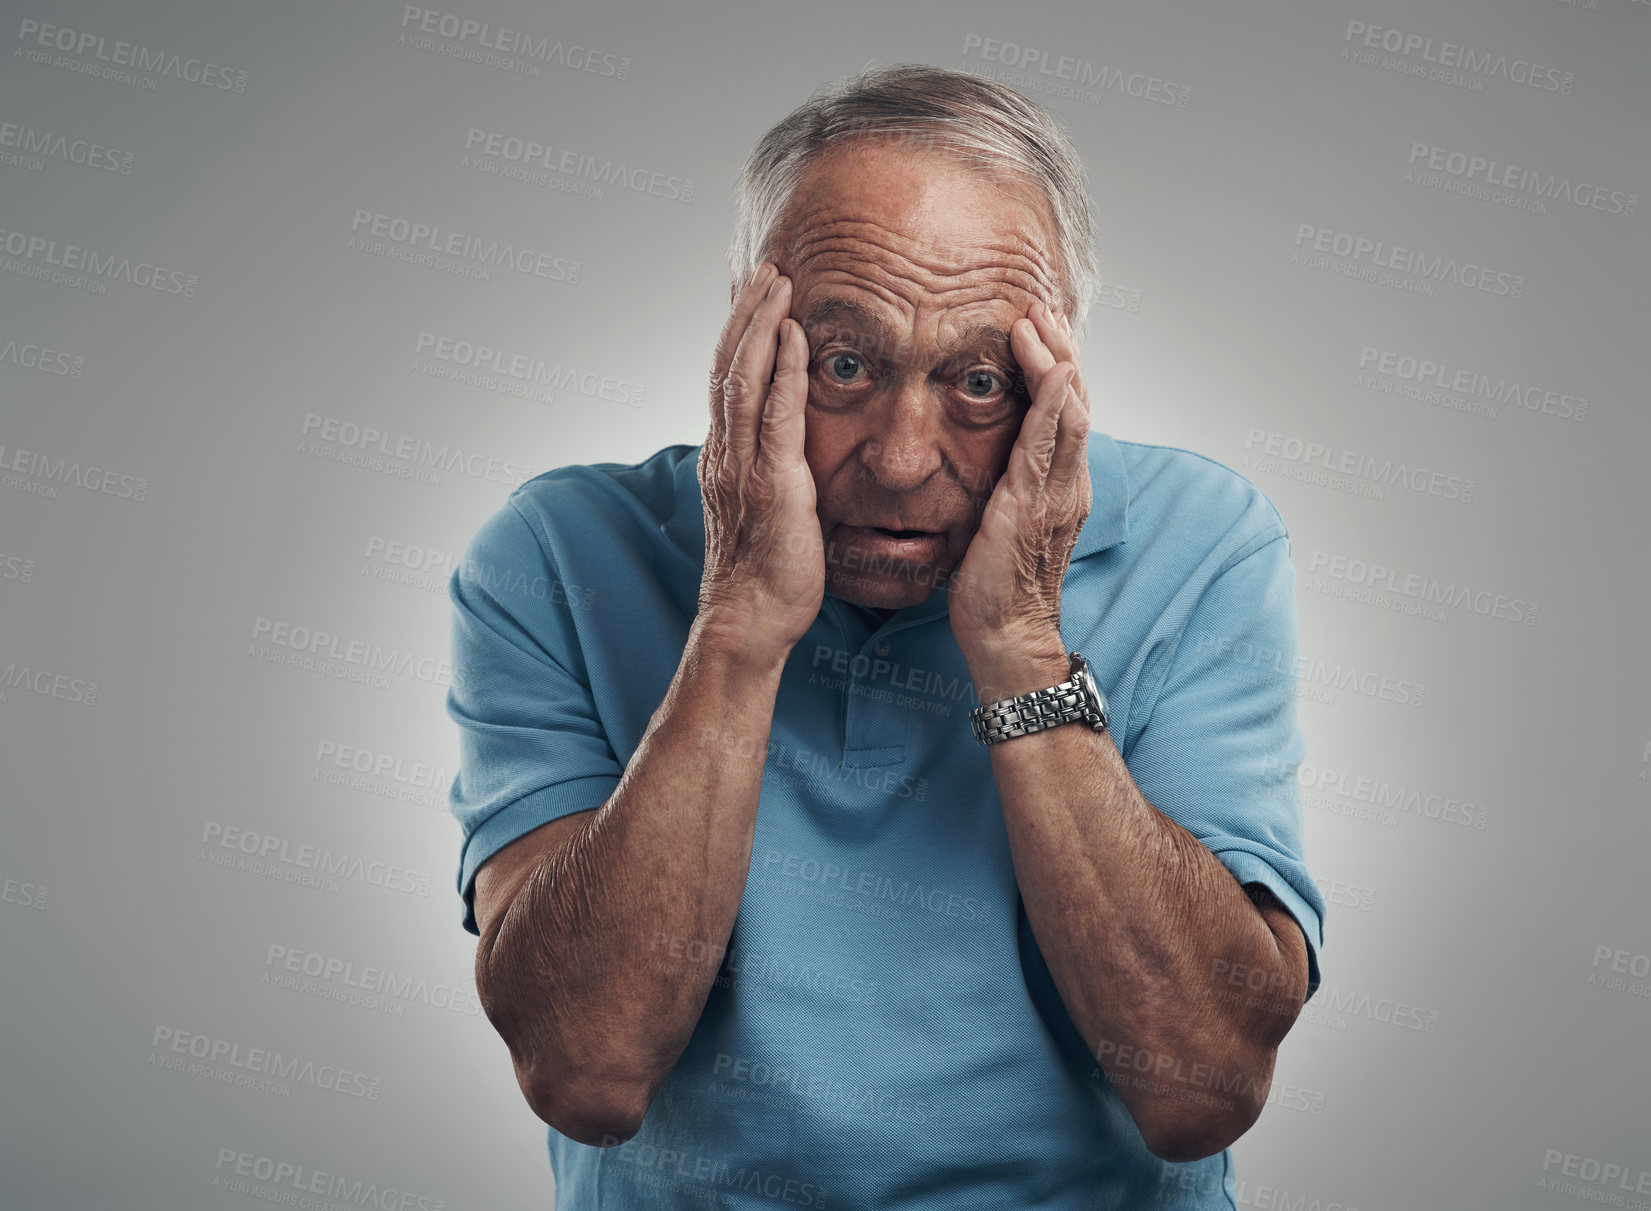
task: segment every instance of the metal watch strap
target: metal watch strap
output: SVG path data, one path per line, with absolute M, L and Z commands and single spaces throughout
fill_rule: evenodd
M 971 727 L 978 742 L 985 745 L 1036 732 L 1077 720 L 1083 720 L 1098 730 L 1105 725 L 1105 714 L 1095 715 L 1080 684 L 1077 668 L 1082 657 L 1076 652 L 1071 652 L 1073 676 L 1057 685 L 983 705 L 969 712 Z

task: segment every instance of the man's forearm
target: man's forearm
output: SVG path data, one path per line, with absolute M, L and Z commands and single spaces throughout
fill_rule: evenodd
M 541 1101 L 566 1106 L 569 1120 L 589 1124 L 581 1134 L 614 1136 L 632 1131 L 689 1040 L 705 1004 L 737 913 L 749 867 L 760 789 L 783 655 L 742 651 L 736 636 L 702 614 L 694 625 L 679 668 L 613 795 L 567 843 L 541 861 L 481 943 L 489 1014 Z
M 1176 1140 L 1242 1133 L 1259 1113 L 1271 1077 L 1274 1052 L 1295 1018 L 1307 989 L 1290 976 L 1273 930 L 1213 852 L 1142 797 L 1109 735 L 1070 723 L 990 746 L 990 752 L 1018 882 L 1028 919 L 1068 1013 L 1149 1141 L 1172 1151 Z M 1065 680 L 1069 667 L 1056 642 L 1035 656 L 977 657 L 970 667 L 983 695 L 995 700 Z M 1254 982 L 1237 986 L 1220 976 L 1235 971 L 1258 974 Z

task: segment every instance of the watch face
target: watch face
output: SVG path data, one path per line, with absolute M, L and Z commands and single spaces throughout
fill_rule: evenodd
M 1100 716 L 1101 725 L 1106 726 L 1106 702 L 1095 680 L 1090 666 L 1087 660 L 1082 660 L 1078 667 L 1077 680 L 1088 701 L 1088 706 Z
M 1098 689 L 1089 666 L 1086 662 L 1079 667 L 1078 679 L 1084 693 L 1091 703 L 1099 703 L 1099 697 Z

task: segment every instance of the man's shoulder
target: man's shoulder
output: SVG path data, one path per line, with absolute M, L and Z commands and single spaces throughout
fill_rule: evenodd
M 678 471 L 684 461 L 697 459 L 698 446 L 678 444 L 665 447 L 643 460 L 632 463 L 604 462 L 564 465 L 546 471 L 516 487 L 509 498 L 514 502 L 550 506 L 573 506 L 628 499 L 667 517 L 675 509 Z
M 1264 491 L 1239 472 L 1212 457 L 1187 449 L 1163 444 L 1117 440 L 1129 481 L 1128 519 L 1131 538 L 1141 537 L 1206 549 L 1213 545 L 1252 546 L 1289 533 L 1281 513 Z
M 548 537 L 553 534 L 587 540 L 599 532 L 611 531 L 614 527 L 639 526 L 651 534 L 678 510 L 683 474 L 696 475 L 698 446 L 678 444 L 662 448 L 647 458 L 633 463 L 604 462 L 562 465 L 521 483 L 509 496 L 506 506 L 522 513 Z
M 483 523 L 470 542 L 465 563 L 523 563 L 548 558 L 559 565 L 582 564 L 587 575 L 594 566 L 614 566 L 615 556 L 626 550 L 646 559 L 644 548 L 662 539 L 661 527 L 679 511 L 681 494 L 690 487 L 697 492 L 697 446 L 671 445 L 636 463 L 606 462 L 562 465 L 519 484 Z

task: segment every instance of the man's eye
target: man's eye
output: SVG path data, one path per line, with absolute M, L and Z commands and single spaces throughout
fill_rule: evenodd
M 976 398 L 985 398 L 1006 385 L 1000 377 L 994 373 L 986 370 L 972 370 L 965 376 L 965 391 Z
M 834 381 L 841 383 L 851 382 L 863 367 L 863 360 L 853 353 L 840 352 L 826 357 L 824 364 L 828 373 Z

